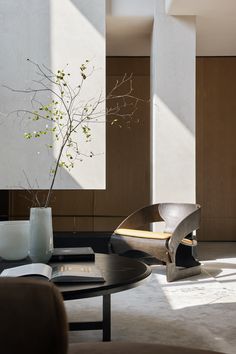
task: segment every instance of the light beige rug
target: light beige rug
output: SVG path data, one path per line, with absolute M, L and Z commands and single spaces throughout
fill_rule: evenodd
M 166 283 L 165 266 L 154 266 L 152 275 L 142 284 L 134 289 L 112 295 L 112 340 L 117 341 L 156 342 L 198 348 L 209 349 L 234 354 L 236 353 L 236 243 L 201 243 L 199 257 L 202 261 L 202 274 L 194 277 L 172 283 Z M 90 299 L 68 302 L 66 306 L 69 320 L 99 320 L 101 316 L 101 298 Z M 101 331 L 87 331 L 85 332 L 74 332 L 70 334 L 70 342 L 101 341 Z

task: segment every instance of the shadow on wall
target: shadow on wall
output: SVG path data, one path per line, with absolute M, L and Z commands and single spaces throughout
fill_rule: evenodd
M 70 0 L 73 5 L 82 13 L 98 32 L 104 37 L 105 37 L 105 21 L 102 23 L 100 19 L 104 16 L 105 8 L 105 0 Z M 90 2 L 90 6 L 88 6 L 89 1 Z

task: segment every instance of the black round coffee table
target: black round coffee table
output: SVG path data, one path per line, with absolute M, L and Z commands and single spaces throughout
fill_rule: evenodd
M 102 321 L 96 322 L 77 322 L 70 323 L 70 330 L 103 330 L 103 341 L 111 341 L 111 294 L 133 288 L 137 286 L 146 278 L 151 274 L 151 269 L 143 263 L 134 259 L 123 257 L 117 255 L 97 254 L 95 256 L 95 264 L 100 269 L 105 280 L 105 283 L 74 284 L 58 285 L 59 288 L 65 301 L 69 300 L 86 298 L 98 296 L 103 296 L 103 317 Z

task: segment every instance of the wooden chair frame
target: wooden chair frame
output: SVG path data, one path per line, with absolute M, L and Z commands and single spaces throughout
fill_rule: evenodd
M 110 248 L 111 252 L 125 255 L 132 251 L 142 251 L 152 256 L 165 263 L 167 267 L 167 280 L 172 281 L 201 273 L 201 268 L 200 264 L 195 258 L 192 251 L 196 245 L 196 240 L 193 236 L 193 231 L 199 229 L 201 208 L 199 204 L 179 203 L 159 203 L 142 208 L 129 215 L 118 227 L 114 232 L 110 240 Z M 131 229 L 138 230 L 143 229 L 144 225 L 161 221 L 165 221 L 165 227 L 164 232 L 172 235 L 163 239 L 155 238 L 129 236 L 123 234 L 119 234 L 119 229 Z M 191 252 L 188 257 L 188 260 L 184 259 L 179 259 L 177 252 L 186 236 L 189 244 L 184 246 L 189 248 Z

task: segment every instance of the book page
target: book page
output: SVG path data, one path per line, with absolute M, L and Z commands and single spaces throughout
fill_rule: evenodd
M 73 264 L 66 264 L 58 265 L 53 267 L 52 275 L 51 279 L 54 281 L 87 281 L 104 281 L 104 279 L 100 271 L 94 264 L 95 263 L 91 263 L 85 262 L 87 263 Z
M 31 263 L 33 264 L 29 264 L 15 267 L 6 269 L 0 274 L 0 276 L 5 277 L 18 277 L 23 276 L 38 275 L 43 276 L 49 279 L 51 278 L 52 268 L 46 264 L 40 263 Z

